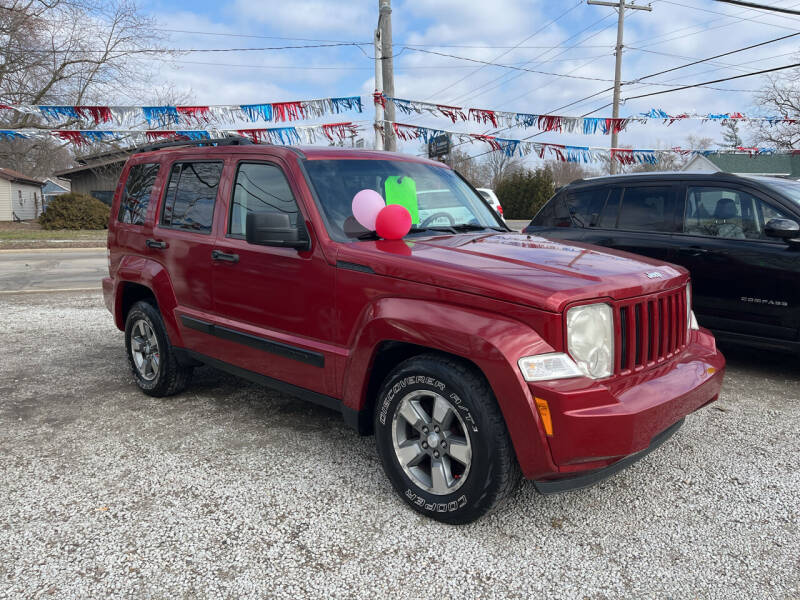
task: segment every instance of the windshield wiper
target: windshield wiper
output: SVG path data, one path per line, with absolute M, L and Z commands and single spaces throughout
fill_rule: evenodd
M 355 239 L 362 240 L 378 240 L 383 239 L 374 231 L 367 231 L 357 235 Z
M 408 233 L 418 233 L 428 231 L 446 232 L 455 234 L 458 233 L 457 230 L 450 226 L 430 226 L 426 227 L 412 227 Z
M 506 230 L 498 226 L 479 225 L 470 223 L 465 223 L 451 226 L 458 231 L 482 231 L 488 229 L 500 232 L 505 232 Z

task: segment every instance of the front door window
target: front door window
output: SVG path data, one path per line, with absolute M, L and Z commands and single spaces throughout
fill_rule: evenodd
M 710 187 L 690 187 L 688 190 L 684 221 L 684 233 L 707 237 L 734 239 L 769 239 L 764 232 L 765 225 L 773 218 L 791 218 L 789 215 L 745 191 L 732 188 Z

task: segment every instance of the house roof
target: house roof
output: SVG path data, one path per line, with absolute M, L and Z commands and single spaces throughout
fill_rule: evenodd
M 58 193 L 59 191 L 66 192 L 70 191 L 71 185 L 69 180 L 64 180 L 48 178 L 43 181 L 44 187 L 44 193 L 49 194 Z
M 0 178 L 4 179 L 11 182 L 18 182 L 41 187 L 44 183 L 14 170 L 0 167 Z
M 796 155 L 787 153 L 766 154 L 755 156 L 750 156 L 746 154 L 722 153 L 718 154 L 711 154 L 704 157 L 721 170 L 732 173 L 741 173 L 785 175 L 793 174 L 793 164 L 796 160 Z
M 123 165 L 129 157 L 125 156 L 117 159 L 108 160 L 74 167 L 53 173 L 56 177 L 71 180 L 76 175 L 97 169 L 103 167 L 116 164 Z

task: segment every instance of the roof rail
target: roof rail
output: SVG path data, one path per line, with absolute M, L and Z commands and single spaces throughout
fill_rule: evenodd
M 157 143 L 140 147 L 135 150 L 134 154 L 153 151 L 166 148 L 174 147 L 197 146 L 217 146 L 240 145 L 252 145 L 253 141 L 250 138 L 241 136 L 233 136 L 222 138 L 213 138 L 194 140 L 177 140 Z

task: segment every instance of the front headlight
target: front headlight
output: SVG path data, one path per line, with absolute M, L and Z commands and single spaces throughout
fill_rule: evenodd
M 570 357 L 562 353 L 550 353 L 545 354 L 530 356 L 519 359 L 518 364 L 525 380 L 529 382 L 550 380 L 574 377 L 579 377 L 584 374 L 577 366 Z
M 591 378 L 598 379 L 613 375 L 614 359 L 614 348 L 613 311 L 611 306 L 607 304 L 592 304 L 570 308 L 567 312 L 567 345 L 569 354 L 583 373 Z

